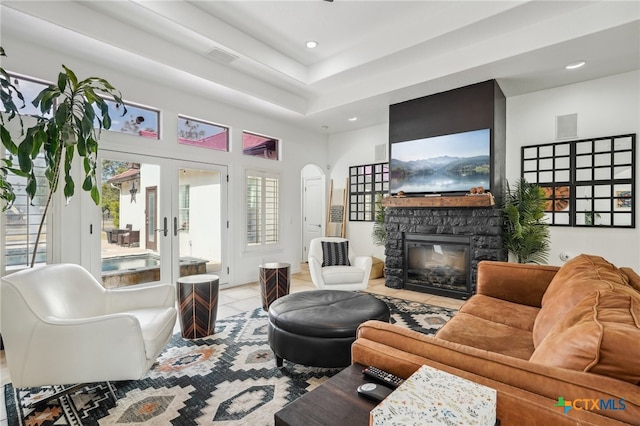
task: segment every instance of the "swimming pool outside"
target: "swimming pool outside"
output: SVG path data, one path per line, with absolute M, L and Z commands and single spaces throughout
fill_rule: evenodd
M 109 257 L 102 260 L 102 281 L 105 288 L 121 287 L 160 280 L 160 257 L 154 253 L 142 253 Z M 207 260 L 193 257 L 184 257 L 179 260 L 180 268 L 180 276 L 207 273 Z

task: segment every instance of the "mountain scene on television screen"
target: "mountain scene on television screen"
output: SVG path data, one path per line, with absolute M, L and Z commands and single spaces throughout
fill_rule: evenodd
M 490 169 L 490 159 L 489 155 L 480 155 L 482 156 L 464 157 L 443 156 L 426 159 L 407 161 L 403 161 L 396 159 L 392 159 L 391 164 L 390 171 L 393 177 L 426 176 L 438 173 L 454 177 L 461 177 L 477 175 L 489 175 Z

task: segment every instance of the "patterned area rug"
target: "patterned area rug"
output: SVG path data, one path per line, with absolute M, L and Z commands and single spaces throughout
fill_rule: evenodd
M 137 381 L 113 382 L 118 398 L 117 406 L 113 406 L 106 384 L 90 385 L 70 395 L 61 397 L 35 410 L 25 408 L 33 402 L 44 398 L 52 392 L 52 387 L 40 388 L 14 389 L 10 383 L 4 386 L 9 425 L 41 426 L 52 425 L 194 425 L 207 424 L 223 426 L 238 425 L 272 425 L 275 412 L 336 374 L 340 370 L 299 366 L 286 361 L 283 369 L 276 368 L 275 360 L 267 341 L 267 313 L 259 309 L 216 321 L 215 335 L 202 339 L 186 340 L 176 333 L 145 378 Z M 457 311 L 388 297 L 377 296 L 389 305 L 392 316 L 391 322 L 432 335 Z

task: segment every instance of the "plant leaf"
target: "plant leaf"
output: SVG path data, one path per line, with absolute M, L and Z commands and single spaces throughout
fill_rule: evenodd
M 33 144 L 32 142 L 32 138 L 27 135 L 27 136 L 23 141 L 18 147 L 18 159 L 20 170 L 26 173 L 30 173 L 32 169 L 31 149 Z
M 32 172 L 29 176 L 27 180 L 27 184 L 25 188 L 25 191 L 30 199 L 32 199 L 35 197 L 37 188 L 37 181 L 34 173 Z
M 78 86 L 78 80 L 74 72 L 68 68 L 63 64 L 62 66 L 66 73 L 68 77 L 72 84 L 73 89 L 75 90 Z
M 91 176 L 87 175 L 84 180 L 83 182 L 82 189 L 86 191 L 88 191 L 92 189 L 93 185 Z
M 91 197 L 96 205 L 99 205 L 100 201 L 100 195 L 97 186 L 93 186 L 91 189 Z
M 14 155 L 17 154 L 18 148 L 16 144 L 13 141 L 9 132 L 5 127 L 6 126 L 0 126 L 0 137 L 3 145 L 8 152 Z
M 75 185 L 71 177 L 65 177 L 65 185 L 63 191 L 65 198 L 66 198 L 68 202 L 70 198 L 74 195 Z
M 58 76 L 58 87 L 60 91 L 60 92 L 64 92 L 68 81 L 67 74 L 61 72 Z

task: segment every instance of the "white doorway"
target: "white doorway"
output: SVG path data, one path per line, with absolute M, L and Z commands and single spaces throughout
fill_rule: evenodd
M 303 237 L 301 259 L 306 262 L 308 255 L 308 247 L 312 239 L 324 236 L 324 228 L 326 209 L 326 181 L 325 174 L 319 166 L 315 165 L 306 165 L 302 170 L 301 176 L 302 178 L 303 203 L 302 210 L 302 235 Z

